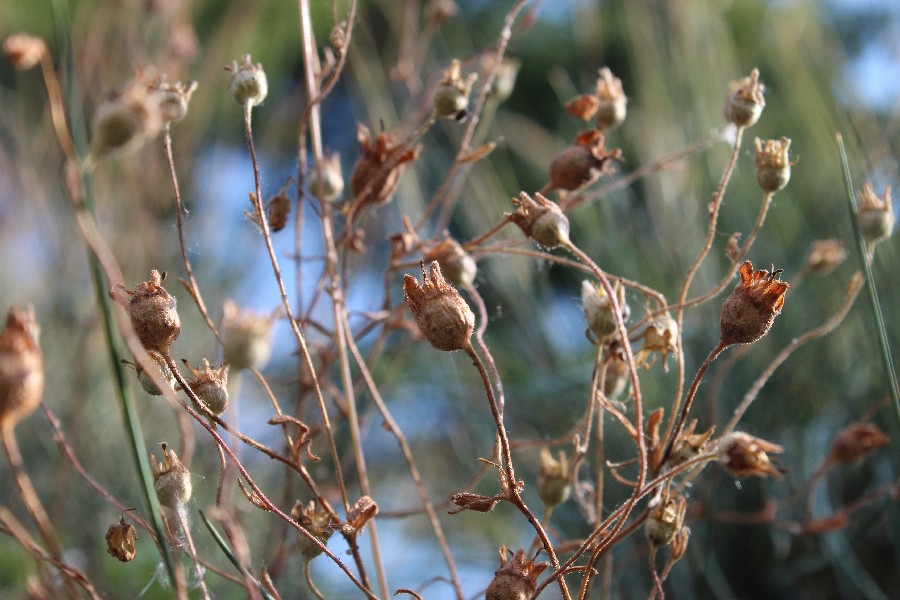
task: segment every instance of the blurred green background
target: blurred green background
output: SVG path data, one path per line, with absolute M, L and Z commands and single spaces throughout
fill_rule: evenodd
M 789 137 L 795 166 L 789 187 L 777 194 L 764 229 L 749 256 L 757 268 L 784 267 L 786 281 L 803 269 L 812 241 L 833 237 L 854 248 L 834 133 L 844 133 L 857 186 L 872 180 L 878 193 L 897 180 L 900 9 L 893 2 L 620 0 L 531 3 L 507 50 L 522 63 L 513 95 L 484 118 L 498 149 L 456 181 L 461 201 L 446 225 L 459 240 L 472 239 L 500 220 L 514 195 L 543 186 L 551 160 L 585 127 L 562 111 L 564 101 L 593 89 L 598 68 L 609 66 L 629 96 L 628 119 L 607 141 L 625 153 L 614 179 L 723 129 L 722 104 L 729 83 L 758 67 L 767 89 L 763 118 L 748 133 L 721 215 L 713 249 L 691 288 L 695 293 L 715 285 L 729 265 L 724 246 L 733 232 L 749 233 L 761 199 L 753 174 L 752 139 Z M 254 113 L 255 140 L 262 164 L 264 196 L 274 194 L 297 169 L 297 123 L 306 104 L 297 5 L 285 2 L 74 1 L 63 18 L 48 2 L 18 1 L 0 4 L 0 35 L 21 31 L 44 37 L 62 65 L 54 18 L 71 28 L 74 77 L 88 120 L 93 108 L 141 65 L 153 64 L 170 78 L 199 81 L 188 118 L 173 128 L 176 163 L 185 197 L 190 257 L 215 321 L 226 297 L 267 312 L 280 303 L 260 236 L 243 215 L 253 183 L 239 107 L 228 95 L 225 65 L 249 52 L 269 74 L 269 98 Z M 759 512 L 768 500 L 779 501 L 779 521 L 802 520 L 803 503 L 790 503 L 827 453 L 836 430 L 867 416 L 898 440 L 871 314 L 863 296 L 837 331 L 800 349 L 771 379 L 741 424 L 744 430 L 784 446 L 785 479 L 735 481 L 713 465 L 690 489 L 690 548 L 665 585 L 670 598 L 900 598 L 900 522 L 896 498 L 899 462 L 895 443 L 858 465 L 834 469 L 814 493 L 813 515 L 821 517 L 886 484 L 896 488 L 854 514 L 845 528 L 818 536 L 788 533 L 776 523 L 745 525 L 716 515 Z M 15 72 L 4 62 L 0 70 L 0 304 L 34 303 L 40 323 L 47 378 L 46 402 L 62 420 L 67 439 L 89 471 L 122 500 L 142 508 L 110 375 L 84 248 L 61 184 L 62 158 L 54 139 L 39 71 Z M 480 256 L 477 284 L 490 310 L 487 337 L 507 393 L 507 425 L 513 440 L 548 439 L 565 433 L 583 413 L 595 350 L 584 337 L 579 295 L 582 274 L 521 256 Z M 471 59 L 494 44 L 512 2 L 459 1 L 459 12 L 436 31 L 406 82 L 395 77 L 411 16 L 419 28 L 433 2 L 361 1 L 346 73 L 323 107 L 323 143 L 340 154 L 347 177 L 357 157 L 356 123 L 400 133 L 413 130 L 430 100 L 421 92 L 438 79 L 451 58 Z M 673 301 L 706 232 L 706 206 L 728 158 L 729 146 L 722 142 L 571 213 L 572 239 L 608 271 L 654 287 Z M 493 442 L 493 428 L 477 376 L 464 356 L 441 354 L 394 333 L 374 369 L 381 390 L 413 448 L 432 498 L 438 503 L 464 487 Z M 67 559 L 86 571 L 109 598 L 133 598 L 158 574 L 159 558 L 144 535 L 135 564 L 120 564 L 105 554 L 103 534 L 119 514 L 89 489 L 58 453 L 45 418 L 38 413 L 17 428 L 27 466 L 63 538 Z M 97 168 L 98 223 L 132 287 L 154 268 L 182 276 L 171 189 L 160 141 Z M 452 598 L 443 563 L 424 517 L 391 518 L 390 513 L 418 507 L 418 497 L 382 419 L 364 394 L 360 399 L 372 493 L 386 517 L 379 520 L 390 587 L 422 588 L 425 598 Z M 417 220 L 453 159 L 464 125 L 442 121 L 423 138 L 423 157 L 405 173 L 396 201 L 366 218 L 367 255 L 347 255 L 345 280 L 351 311 L 378 310 L 389 246 L 385 236 L 400 230 L 402 214 Z M 723 422 L 777 351 L 836 311 L 859 258 L 852 251 L 849 260 L 830 276 L 810 276 L 792 289 L 774 328 L 715 386 L 703 386 L 694 409 L 702 427 Z M 528 546 L 532 536 L 521 515 L 503 505 L 490 514 L 440 512 L 469 598 L 484 590 L 497 567 L 496 548 Z M 249 507 L 242 509 L 256 570 L 268 564 L 284 598 L 307 597 L 297 554 L 282 555 L 272 541 L 294 536 L 281 523 Z M 652 588 L 640 533 L 614 551 L 612 597 L 645 599 Z M 718 299 L 685 313 L 684 341 L 688 378 L 718 339 Z M 284 407 L 298 402 L 296 345 L 284 322 L 276 329 L 275 356 L 265 372 Z M 891 341 L 900 341 L 896 238 L 879 245 L 873 264 Z M 185 332 L 175 346 L 176 357 L 218 359 L 216 345 L 186 293 L 173 281 Z M 34 565 L 14 540 L 0 536 L 0 597 L 20 598 Z M 277 433 L 263 423 L 271 415 L 254 381 L 244 378 L 239 400 L 241 430 L 277 445 Z M 200 434 L 191 467 L 195 480 L 194 512 L 213 503 L 218 462 L 210 441 Z M 269 460 L 246 451 L 247 465 L 287 510 L 306 491 Z M 291 267 L 285 281 L 304 304 L 312 299 L 322 248 L 315 214 L 305 207 L 308 264 L 299 287 Z M 179 436 L 172 413 L 158 398 L 138 397 L 148 449 Z M 670 403 L 676 376 L 657 365 L 643 375 L 642 386 L 648 410 Z M 316 582 L 328 598 L 356 597 L 345 577 L 325 558 L 312 565 Z M 577 539 L 591 532 L 574 503 L 557 508 L 550 526 L 564 539 Z M 533 487 L 537 449 L 516 452 L 529 506 L 541 506 Z M 609 460 L 629 459 L 632 444 L 613 422 L 607 425 Z M 332 27 L 331 2 L 312 2 L 320 49 Z M 0 466 L 0 502 L 22 516 L 5 461 Z M 194 517 L 199 552 L 226 569 L 230 568 Z M 216 598 L 243 597 L 243 591 L 209 575 Z M 289 230 L 275 240 L 286 265 L 294 246 Z M 329 482 L 329 460 L 311 466 L 314 475 Z M 623 497 L 624 488 L 610 484 L 608 510 Z M 143 597 L 166 598 L 171 593 L 155 582 Z M 346 426 L 338 437 L 352 473 Z M 335 535 L 331 547 L 344 559 L 346 549 Z M 487 478 L 479 492 L 492 493 L 497 483 Z M 313 317 L 330 318 L 322 301 Z M 329 342 L 312 331 L 314 348 Z M 392 301 L 402 299 L 396 274 Z M 313 450 L 325 457 L 324 439 Z

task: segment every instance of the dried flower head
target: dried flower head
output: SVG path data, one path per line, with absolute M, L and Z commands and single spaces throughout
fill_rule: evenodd
M 551 163 L 548 188 L 569 191 L 577 189 L 594 181 L 602 175 L 614 173 L 614 166 L 613 162 L 621 157 L 621 150 L 617 148 L 607 152 L 605 145 L 605 137 L 600 130 L 592 130 L 578 135 L 573 144 L 561 152 Z
M 667 372 L 667 354 L 676 352 L 679 333 L 678 323 L 667 313 L 652 321 L 638 338 L 643 340 L 643 345 L 636 355 L 636 363 L 647 368 L 655 364 L 657 352 L 662 360 L 664 368 Z
M 4 56 L 12 65 L 15 69 L 22 70 L 28 70 L 39 64 L 47 51 L 47 46 L 43 39 L 38 37 L 25 34 L 14 34 L 7 37 L 2 44 L 2 51 Z
M 891 187 L 886 185 L 883 197 L 877 196 L 871 183 L 867 183 L 860 189 L 857 216 L 861 232 L 868 243 L 872 245 L 887 238 L 891 235 L 895 222 L 891 200 Z
M 293 508 L 291 514 L 297 522 L 320 542 L 325 545 L 339 523 L 322 505 L 315 500 L 311 500 L 305 507 L 298 501 Z M 307 561 L 311 560 L 321 554 L 323 550 L 306 536 L 297 531 L 298 548 Z
M 644 525 L 644 532 L 648 541 L 653 548 L 658 548 L 670 544 L 678 532 L 682 529 L 687 506 L 685 498 L 681 495 L 671 497 L 667 494 L 655 500 L 656 503 L 652 505 Z
M 504 545 L 500 550 L 500 567 L 495 573 L 495 577 L 488 586 L 485 596 L 485 600 L 526 600 L 531 598 L 536 588 L 537 580 L 542 572 L 550 565 L 546 562 L 538 562 L 525 558 L 525 549 L 520 549 L 516 552 L 511 560 L 507 563 L 507 553 Z
M 347 514 L 346 522 L 343 527 L 343 532 L 347 535 L 356 535 L 362 532 L 366 524 L 378 514 L 379 510 L 377 503 L 368 495 L 364 495 L 357 500 L 350 508 Z
M 0 434 L 4 435 L 37 408 L 41 401 L 44 388 L 44 374 L 41 350 L 38 343 L 39 327 L 35 318 L 33 308 L 29 306 L 23 309 L 12 307 L 8 312 L 5 327 L 0 334 Z
M 581 290 L 582 307 L 588 326 L 587 334 L 590 340 L 593 333 L 597 342 L 616 332 L 617 326 L 612 303 L 604 288 L 584 279 Z M 613 285 L 622 321 L 627 321 L 630 315 L 630 308 L 625 300 L 624 288 L 619 280 Z
M 763 94 L 765 87 L 759 80 L 759 71 L 755 67 L 748 76 L 731 83 L 729 93 L 726 99 L 724 114 L 727 121 L 739 127 L 750 127 L 757 122 L 765 105 Z
M 253 66 L 250 54 L 246 54 L 242 63 L 233 60 L 231 64 L 225 68 L 231 73 L 229 85 L 229 91 L 237 102 L 243 106 L 255 107 L 264 101 L 268 92 L 267 78 L 260 62 Z
M 172 123 L 180 121 L 187 115 L 189 102 L 198 84 L 194 81 L 169 83 L 166 77 L 162 76 L 153 86 L 152 90 L 159 104 L 162 123 Z
M 835 239 L 827 239 L 813 242 L 807 261 L 807 268 L 811 271 L 816 273 L 825 274 L 832 272 L 846 260 L 847 256 L 847 252 L 842 242 Z
M 596 85 L 596 96 L 599 101 L 597 113 L 597 127 L 605 131 L 609 131 L 619 126 L 626 118 L 627 97 L 623 90 L 621 80 L 613 75 L 609 68 L 604 67 L 599 70 L 599 75 Z
M 107 549 L 109 554 L 122 562 L 128 562 L 135 558 L 136 554 L 135 543 L 138 537 L 135 527 L 129 523 L 122 517 L 118 522 L 111 525 L 108 529 L 106 535 Z
M 739 343 L 753 343 L 768 332 L 783 307 L 785 294 L 789 288 L 789 284 L 776 278 L 782 270 L 766 271 L 754 271 L 751 261 L 744 261 L 739 268 L 741 281 L 722 305 L 720 317 L 721 325 L 721 342 L 727 345 Z
M 435 261 L 439 263 L 443 275 L 453 284 L 466 286 L 473 284 L 477 271 L 477 265 L 474 259 L 463 247 L 445 232 L 445 238 L 441 241 L 427 249 L 424 254 L 424 261 L 429 264 Z
M 317 168 L 314 164 L 307 178 L 309 191 L 322 202 L 335 202 L 343 192 L 345 184 L 342 172 L 339 153 L 326 151 Z M 321 171 L 321 179 L 319 174 Z
M 695 433 L 697 422 L 694 418 L 689 424 L 674 443 L 667 462 L 671 466 L 677 466 L 695 458 L 706 452 L 708 448 L 708 443 L 715 431 L 715 426 L 711 427 L 703 433 Z
M 279 313 L 277 310 L 268 315 L 257 313 L 251 310 L 242 309 L 238 304 L 231 300 L 227 300 L 223 307 L 222 335 L 223 339 L 223 353 L 225 362 L 234 369 L 261 368 L 265 366 L 271 354 L 271 331 Z
M 228 365 L 224 363 L 216 367 L 212 367 L 207 359 L 203 358 L 199 369 L 192 367 L 187 361 L 183 361 L 194 377 L 193 381 L 188 381 L 188 386 L 194 393 L 203 405 L 216 415 L 221 415 L 227 407 L 229 401 L 228 386 Z
M 833 461 L 847 464 L 859 461 L 874 452 L 877 448 L 887 445 L 891 440 L 876 424 L 859 422 L 851 424 L 840 430 L 836 435 L 833 442 L 830 457 Z
M 537 481 L 537 493 L 547 507 L 555 506 L 567 500 L 571 492 L 570 473 L 570 462 L 564 451 L 560 449 L 558 459 L 554 458 L 549 449 L 545 447 L 540 451 L 540 460 Z
M 779 140 L 767 140 L 763 141 L 758 138 L 755 139 L 755 153 L 756 175 L 759 186 L 765 193 L 772 193 L 783 189 L 789 181 L 791 173 L 791 164 L 789 156 L 790 139 L 783 137 Z
M 422 265 L 423 281 L 421 286 L 416 278 L 408 274 L 404 275 L 404 287 L 405 297 L 420 331 L 435 349 L 450 351 L 469 348 L 471 344 L 470 338 L 473 333 L 475 320 L 473 312 L 454 287 L 447 283 L 437 262 L 431 262 L 430 276 Z
M 469 102 L 469 97 L 472 87 L 477 79 L 477 73 L 470 73 L 464 81 L 461 76 L 461 62 L 457 59 L 453 59 L 445 74 L 440 86 L 434 96 L 434 116 L 438 118 L 448 118 L 459 121 L 465 119 Z
M 525 235 L 546 248 L 552 248 L 569 243 L 569 232 L 570 228 L 568 219 L 557 204 L 548 199 L 540 193 L 536 193 L 534 199 L 525 192 L 521 192 L 519 199 L 511 199 L 518 209 L 512 213 L 505 213 L 505 217 L 516 224 Z
M 192 494 L 192 488 L 190 472 L 181 462 L 174 451 L 168 448 L 164 441 L 161 445 L 163 452 L 163 460 L 161 464 L 157 462 L 155 455 L 151 454 L 150 458 L 155 490 L 160 504 L 169 508 L 176 509 L 185 504 L 190 498 Z
M 152 90 L 154 83 L 144 71 L 139 71 L 131 81 L 121 90 L 99 105 L 94 114 L 92 129 L 91 153 L 98 158 L 111 153 L 125 153 L 136 149 L 160 133 L 163 123 L 163 118 L 159 99 Z
M 465 510 L 471 510 L 484 513 L 491 511 L 497 503 L 501 502 L 501 498 L 465 492 L 451 494 L 451 500 L 458 508 L 447 512 L 450 514 L 456 514 Z
M 781 478 L 781 471 L 773 465 L 768 455 L 770 453 L 783 453 L 783 447 L 742 432 L 732 432 L 718 441 L 718 453 L 719 461 L 728 472 L 739 479 L 753 475 L 760 477 L 770 475 Z
M 357 136 L 362 152 L 351 174 L 350 188 L 354 198 L 352 209 L 355 213 L 365 206 L 385 204 L 392 198 L 399 184 L 399 180 L 407 164 L 417 159 L 421 147 L 409 149 L 397 145 L 392 136 L 383 131 L 377 135 L 373 143 L 369 129 L 359 124 Z
M 165 358 L 157 351 L 149 350 L 148 355 L 162 377 L 166 381 L 173 387 L 175 386 L 175 379 L 172 372 L 166 363 Z M 144 390 L 149 394 L 155 396 L 159 396 L 163 393 L 154 382 L 152 378 L 139 363 L 135 363 L 134 366 L 138 380 Z
M 180 321 L 175 300 L 161 284 L 166 275 L 152 269 L 150 279 L 137 285 L 133 292 L 120 285 L 110 292 L 110 297 L 126 307 L 133 327 L 142 345 L 148 350 L 154 350 L 164 355 L 168 354 L 168 349 L 180 333 Z M 130 297 L 130 301 L 122 293 Z

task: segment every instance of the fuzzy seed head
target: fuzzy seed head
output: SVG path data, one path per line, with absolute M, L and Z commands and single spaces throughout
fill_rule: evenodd
M 408 163 L 416 160 L 420 151 L 418 146 L 412 149 L 404 149 L 396 144 L 392 136 L 384 132 L 379 133 L 374 142 L 367 127 L 359 124 L 357 137 L 362 153 L 351 174 L 350 188 L 354 198 L 354 205 L 357 210 L 365 206 L 385 204 L 392 198 L 399 184 L 400 178 Z
M 154 454 L 150 455 L 155 490 L 160 504 L 168 508 L 176 509 L 185 504 L 190 498 L 192 494 L 192 488 L 190 472 L 181 462 L 174 451 L 168 448 L 166 443 L 162 443 L 163 457 L 162 463 L 158 463 Z
M 224 303 L 222 329 L 224 362 L 235 369 L 263 368 L 271 356 L 271 332 L 278 315 L 278 310 L 269 315 L 259 314 L 253 311 L 241 309 L 234 301 L 228 300 Z
M 453 284 L 465 286 L 473 283 L 477 273 L 477 265 L 474 259 L 459 243 L 446 234 L 445 239 L 428 249 L 424 257 L 426 263 L 437 261 L 445 278 Z
M 791 142 L 788 138 L 783 137 L 779 140 L 768 140 L 762 141 L 758 138 L 755 139 L 755 153 L 756 175 L 759 186 L 765 193 L 773 193 L 784 188 L 790 180 L 791 170 L 791 164 L 788 153 Z
M 134 291 L 124 289 L 124 293 L 131 298 L 127 300 L 117 289 L 110 292 L 112 298 L 126 307 L 134 330 L 145 349 L 154 350 L 163 355 L 167 354 L 169 348 L 180 333 L 180 320 L 177 310 L 177 302 L 161 284 L 164 278 L 158 271 L 152 270 L 150 279 L 137 285 Z
M 611 301 L 604 288 L 584 279 L 581 290 L 582 307 L 588 326 L 588 331 L 601 341 L 616 331 L 617 326 Z M 616 293 L 619 310 L 623 321 L 627 321 L 630 315 L 630 308 L 625 301 L 624 288 L 618 280 L 613 286 Z
M 108 553 L 121 562 L 130 562 L 136 555 L 135 543 L 138 537 L 135 527 L 121 518 L 118 522 L 111 525 L 108 529 L 106 535 L 107 547 Z
M 768 332 L 783 307 L 785 294 L 789 288 L 789 284 L 776 279 L 780 271 L 754 271 L 751 261 L 745 261 L 739 268 L 741 281 L 722 305 L 720 318 L 722 342 L 728 345 L 739 343 L 744 344 L 756 341 Z
M 46 45 L 42 38 L 24 34 L 14 34 L 7 37 L 2 44 L 2 53 L 15 69 L 22 70 L 28 70 L 38 65 L 47 51 Z
M 540 193 L 536 193 L 534 199 L 525 192 L 520 192 L 520 198 L 511 200 L 518 207 L 515 212 L 505 214 L 506 218 L 516 224 L 525 235 L 546 248 L 552 248 L 569 243 L 569 235 L 570 227 L 568 219 L 557 204 L 548 199 Z
M 321 181 L 316 167 L 311 169 L 308 178 L 309 191 L 321 201 L 328 202 L 334 202 L 340 197 L 343 192 L 345 184 L 342 172 L 339 153 L 326 152 L 320 164 L 321 174 Z
M 777 478 L 781 478 L 781 473 L 772 463 L 768 455 L 770 453 L 782 453 L 784 449 L 780 446 L 742 432 L 733 432 L 722 438 L 718 445 L 718 453 L 719 461 L 728 472 L 735 477 L 740 478 L 751 476 L 765 477 L 771 475 Z
M 421 286 L 416 278 L 406 273 L 404 279 L 404 287 L 405 297 L 418 327 L 426 339 L 438 350 L 451 351 L 469 348 L 471 344 L 470 339 L 474 331 L 475 317 L 471 309 L 455 288 L 444 279 L 438 262 L 431 262 L 430 276 L 422 265 L 423 281 Z
M 548 448 L 544 447 L 540 453 L 540 460 L 537 481 L 537 493 L 547 507 L 555 506 L 567 500 L 571 492 L 571 487 L 569 473 L 570 467 L 569 460 L 564 451 L 560 450 L 558 459 L 555 459 Z
M 871 183 L 867 183 L 860 189 L 857 215 L 860 229 L 864 237 L 869 244 L 874 244 L 887 238 L 891 235 L 895 222 L 891 201 L 891 187 L 887 186 L 882 197 L 877 196 Z
M 614 172 L 614 163 L 621 155 L 621 149 L 615 149 L 608 152 L 605 147 L 605 138 L 602 132 L 598 130 L 594 130 L 585 133 L 579 134 L 573 144 L 561 152 L 551 163 L 549 188 L 571 191 L 593 182 L 602 175 Z
M 524 549 L 518 550 L 510 561 L 506 562 L 506 548 L 502 546 L 500 554 L 501 566 L 495 573 L 495 577 L 486 589 L 485 600 L 528 600 L 535 591 L 538 577 L 550 564 L 546 562 L 536 562 L 526 558 Z
M 434 116 L 440 118 L 447 118 L 460 121 L 466 118 L 469 101 L 469 97 L 472 87 L 477 79 L 477 73 L 472 73 L 464 80 L 461 76 L 461 62 L 457 59 L 453 59 L 449 68 L 445 71 L 444 78 L 434 97 Z
M 262 103 L 266 98 L 268 91 L 268 84 L 266 75 L 260 62 L 254 65 L 251 60 L 251 56 L 247 53 L 240 64 L 236 61 L 232 61 L 231 65 L 225 69 L 231 73 L 229 85 L 229 90 L 233 97 L 240 105 L 254 107 Z
M 739 127 L 750 127 L 757 122 L 765 105 L 763 94 L 765 87 L 759 80 L 759 71 L 755 67 L 748 76 L 731 83 L 730 90 L 726 100 L 724 114 L 727 121 Z
M 184 363 L 194 376 L 194 380 L 187 382 L 190 388 L 201 402 L 215 415 L 221 415 L 227 407 L 229 399 L 228 388 L 228 365 L 223 363 L 217 367 L 212 367 L 205 357 L 199 369 L 195 369 L 184 360 Z
M 0 434 L 5 434 L 36 409 L 41 401 L 44 388 L 44 376 L 42 355 L 38 342 L 39 327 L 35 319 L 33 308 L 29 306 L 23 309 L 12 307 L 8 313 L 5 327 L 0 334 Z

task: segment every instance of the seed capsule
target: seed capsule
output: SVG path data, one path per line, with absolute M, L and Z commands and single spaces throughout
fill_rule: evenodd
M 721 341 L 728 345 L 739 343 L 744 344 L 756 341 L 768 332 L 783 307 L 785 294 L 790 285 L 777 279 L 778 271 L 771 273 L 765 270 L 754 271 L 751 261 L 745 261 L 739 268 L 741 281 L 722 305 L 720 318 L 721 332 Z
M 113 299 L 126 307 L 133 327 L 143 346 L 148 350 L 154 350 L 163 355 L 167 354 L 169 348 L 180 333 L 180 320 L 177 310 L 177 300 L 161 285 L 165 275 L 153 269 L 150 279 L 137 285 L 134 291 L 127 290 L 121 285 L 109 293 Z M 130 300 L 126 300 L 126 296 L 130 296 Z
M 240 65 L 235 60 L 225 69 L 231 72 L 231 78 L 229 84 L 229 91 L 237 102 L 243 106 L 248 105 L 253 108 L 263 102 L 268 92 L 267 78 L 260 62 L 255 65 L 251 62 L 251 56 L 247 54 Z
M 430 276 L 422 266 L 423 282 L 420 286 L 416 278 L 407 274 L 404 278 L 404 287 L 405 297 L 418 327 L 427 340 L 438 350 L 451 351 L 469 348 L 471 344 L 470 339 L 474 331 L 475 318 L 471 309 L 455 288 L 445 281 L 438 262 L 432 262 L 430 268 Z
M 759 71 L 755 67 L 749 76 L 731 83 L 730 90 L 726 100 L 724 112 L 726 120 L 740 127 L 750 127 L 757 122 L 765 105 L 763 94 L 765 87 L 759 80 Z
M 186 503 L 192 495 L 192 488 L 190 472 L 181 462 L 174 451 L 168 448 L 164 441 L 161 445 L 163 452 L 163 463 L 158 463 L 154 454 L 150 455 L 155 490 L 160 504 L 169 508 L 175 509 Z

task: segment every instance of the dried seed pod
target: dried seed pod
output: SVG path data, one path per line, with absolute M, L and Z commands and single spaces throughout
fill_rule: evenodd
M 455 288 L 445 281 L 438 262 L 431 262 L 430 276 L 422 265 L 423 281 L 421 285 L 415 277 L 406 274 L 404 278 L 404 287 L 405 297 L 418 327 L 427 340 L 438 350 L 452 351 L 471 347 L 470 338 L 474 331 L 474 313 Z
M 144 72 L 139 71 L 131 81 L 120 91 L 99 105 L 94 114 L 92 129 L 91 151 L 94 156 L 99 157 L 115 152 L 124 153 L 138 148 L 161 131 L 163 120 L 159 99 L 152 91 L 153 83 Z
M 15 69 L 22 70 L 28 70 L 38 65 L 47 51 L 46 43 L 39 37 L 23 34 L 14 34 L 7 37 L 2 44 L 2 51 L 4 56 L 12 65 Z
M 461 76 L 461 62 L 457 59 L 453 59 L 445 74 L 440 86 L 434 96 L 434 116 L 438 118 L 448 118 L 459 121 L 464 120 L 467 115 L 467 110 L 472 87 L 477 79 L 477 73 L 471 73 L 464 81 Z
M 134 291 L 127 290 L 121 285 L 110 292 L 110 297 L 126 307 L 133 327 L 142 345 L 148 350 L 154 350 L 163 355 L 167 354 L 169 348 L 180 333 L 180 320 L 177 310 L 177 302 L 161 284 L 165 277 L 165 272 L 161 275 L 157 270 L 152 270 L 150 279 L 137 285 Z M 128 302 L 121 292 L 130 297 Z
M 441 271 L 448 281 L 456 285 L 471 285 L 474 281 L 477 271 L 477 264 L 470 254 L 457 242 L 446 233 L 445 239 L 428 249 L 424 255 L 424 262 L 429 263 L 436 261 L 440 264 Z
M 536 193 L 534 199 L 525 192 L 521 192 L 519 199 L 512 200 L 517 207 L 516 211 L 512 213 L 505 213 L 505 217 L 516 224 L 525 235 L 546 248 L 552 248 L 569 243 L 569 232 L 570 228 L 568 219 L 559 207 L 540 193 Z
M 877 196 L 871 183 L 867 183 L 859 191 L 859 204 L 857 210 L 857 215 L 860 229 L 865 239 L 871 245 L 887 238 L 891 235 L 895 222 L 891 201 L 891 187 L 886 185 L 883 197 Z
M 29 306 L 25 309 L 11 308 L 8 313 L 5 328 L 0 334 L 0 434 L 4 435 L 37 408 L 41 401 L 44 388 L 44 376 L 42 354 L 38 342 L 39 327 L 35 319 L 33 308 Z
M 455 514 L 467 510 L 471 510 L 484 513 L 491 511 L 500 500 L 500 498 L 465 492 L 451 494 L 451 500 L 458 508 L 447 512 L 450 514 Z
M 174 388 L 176 382 L 173 374 L 169 368 L 163 356 L 157 352 L 150 350 L 148 354 L 151 360 L 156 366 L 164 380 L 165 380 Z M 139 363 L 134 365 L 138 379 L 143 389 L 149 394 L 155 396 L 160 396 L 163 392 L 159 389 L 150 376 Z
M 825 274 L 832 272 L 846 260 L 847 256 L 847 252 L 842 242 L 835 239 L 827 239 L 813 242 L 807 261 L 807 268 L 811 271 L 816 273 Z
M 191 381 L 187 382 L 189 387 L 203 404 L 215 415 L 221 415 L 226 409 L 229 401 L 228 386 L 228 365 L 223 363 L 218 368 L 213 368 L 205 357 L 199 369 L 193 368 L 187 361 L 183 361 L 195 378 Z
M 847 464 L 859 461 L 874 452 L 877 448 L 887 445 L 890 441 L 889 437 L 876 425 L 872 423 L 852 423 L 839 431 L 834 439 L 830 455 L 830 459 L 834 461 Z
M 293 508 L 291 513 L 295 520 L 308 531 L 320 542 L 325 545 L 338 524 L 337 520 L 318 502 L 311 500 L 305 507 L 298 501 Z M 298 548 L 307 561 L 311 560 L 321 554 L 323 550 L 306 536 L 297 531 Z
M 768 332 L 783 307 L 785 294 L 789 288 L 789 284 L 776 279 L 781 271 L 754 271 L 751 261 L 745 261 L 739 268 L 741 281 L 722 305 L 720 318 L 721 326 L 721 340 L 725 345 L 752 343 L 760 338 Z
M 570 473 L 570 465 L 569 460 L 564 451 L 560 450 L 558 460 L 553 457 L 549 449 L 545 447 L 540 451 L 540 460 L 537 481 L 537 493 L 547 507 L 555 506 L 567 500 L 571 492 Z
M 759 80 L 759 71 L 755 67 L 748 76 L 731 83 L 729 93 L 726 99 L 724 114 L 727 121 L 739 127 L 750 127 L 757 122 L 765 105 L 763 94 L 765 87 Z
M 225 362 L 230 366 L 236 369 L 263 368 L 271 355 L 271 330 L 279 314 L 277 310 L 269 315 L 259 314 L 253 311 L 241 309 L 233 300 L 227 300 L 223 307 L 222 335 L 223 339 L 223 353 Z
M 783 137 L 779 140 L 768 140 L 762 141 L 758 138 L 755 139 L 755 153 L 756 175 L 759 186 L 765 193 L 772 193 L 783 189 L 789 181 L 791 173 L 791 164 L 788 153 L 791 142 L 788 138 Z
M 151 454 L 150 458 L 155 490 L 160 504 L 168 508 L 176 509 L 184 505 L 190 498 L 192 494 L 192 488 L 190 472 L 181 462 L 174 451 L 169 448 L 164 441 L 161 445 L 163 452 L 163 460 L 161 464 L 157 462 L 155 455 Z
M 657 548 L 670 544 L 682 528 L 687 506 L 685 498 L 681 495 L 670 497 L 666 495 L 657 499 L 657 504 L 651 506 L 650 511 L 644 525 L 645 536 L 652 547 Z
M 399 184 L 400 177 L 408 164 L 417 159 L 421 147 L 406 150 L 401 146 L 397 146 L 392 136 L 384 132 L 379 133 L 373 143 L 369 129 L 359 124 L 357 136 L 362 152 L 351 174 L 350 187 L 354 200 L 351 208 L 354 213 L 365 206 L 385 204 L 392 198 Z
M 781 471 L 773 465 L 768 455 L 770 453 L 783 453 L 783 447 L 742 432 L 733 432 L 719 440 L 718 447 L 719 461 L 728 472 L 738 478 L 753 476 L 764 477 L 770 474 L 780 479 Z
M 546 562 L 538 562 L 525 558 L 525 549 L 519 549 L 508 563 L 507 561 L 506 548 L 501 546 L 500 553 L 500 568 L 495 572 L 495 576 L 487 588 L 485 595 L 485 600 L 527 600 L 532 597 L 535 590 L 538 577 L 550 564 Z
M 136 555 L 135 543 L 138 537 L 135 527 L 129 523 L 128 524 L 122 516 L 118 522 L 111 525 L 108 529 L 106 535 L 107 549 L 109 554 L 122 562 L 128 562 L 134 559 Z
M 152 90 L 159 104 L 161 120 L 165 123 L 172 123 L 180 121 L 187 115 L 189 102 L 198 84 L 194 81 L 169 83 L 164 75 L 160 80 L 153 85 Z
M 598 128 L 608 132 L 622 124 L 626 118 L 627 106 L 627 97 L 623 90 L 621 80 L 613 75 L 609 68 L 604 67 L 599 70 L 599 75 L 596 85 L 596 96 L 599 101 L 596 115 Z
M 614 172 L 613 161 L 619 159 L 622 151 L 618 148 L 608 152 L 605 147 L 605 137 L 599 129 L 577 135 L 574 143 L 559 154 L 552 162 L 550 168 L 550 177 L 548 188 L 570 191 L 577 189 L 594 181 L 604 174 L 608 174 Z
M 229 85 L 229 90 L 233 97 L 240 105 L 254 107 L 263 102 L 268 92 L 267 78 L 260 62 L 253 66 L 250 54 L 246 54 L 240 66 L 237 61 L 232 61 L 231 65 L 225 68 L 231 73 Z
M 319 165 L 321 173 L 321 179 L 315 166 L 311 169 L 307 179 L 309 191 L 322 202 L 335 202 L 343 192 L 345 184 L 342 172 L 339 153 L 326 152 Z
M 588 331 L 594 335 L 600 341 L 616 331 L 617 326 L 611 301 L 604 288 L 584 279 L 581 290 L 582 307 L 588 326 Z M 630 315 L 630 308 L 625 301 L 624 288 L 618 280 L 613 286 L 616 293 L 618 306 L 622 320 L 627 321 Z
M 715 426 L 711 427 L 703 433 L 695 433 L 695 429 L 698 421 L 694 418 L 679 436 L 673 445 L 672 450 L 668 459 L 668 464 L 673 467 L 689 461 L 699 456 L 707 451 L 708 443 L 715 431 Z

